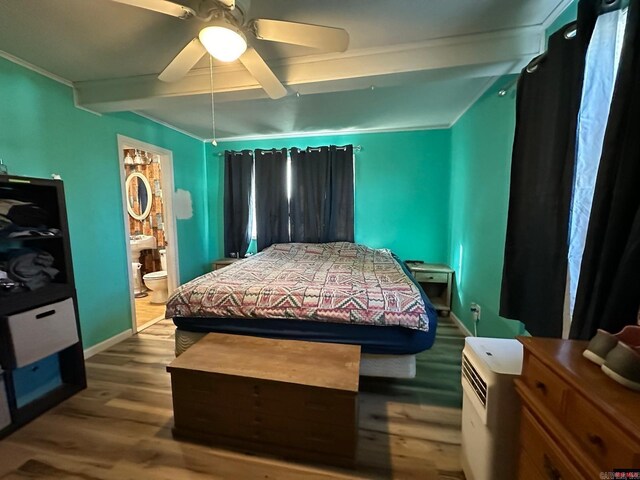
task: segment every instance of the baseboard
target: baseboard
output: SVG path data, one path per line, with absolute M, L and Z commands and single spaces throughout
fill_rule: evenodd
M 131 328 L 108 339 L 84 350 L 84 358 L 87 359 L 132 336 L 134 334 Z
M 455 314 L 452 310 L 450 313 L 450 317 L 461 331 L 462 331 L 465 336 L 474 336 L 473 334 L 466 326 Z

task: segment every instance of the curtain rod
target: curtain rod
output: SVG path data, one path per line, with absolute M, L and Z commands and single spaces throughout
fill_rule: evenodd
M 353 151 L 355 152 L 359 152 L 363 149 L 361 145 L 355 145 L 357 146 L 353 146 Z M 320 151 L 320 148 L 317 148 L 307 147 L 307 149 L 300 149 L 303 150 Z M 337 150 L 346 150 L 346 147 L 336 147 Z M 220 157 L 224 156 L 224 152 L 219 152 L 217 155 Z M 285 150 L 290 153 L 292 149 L 290 148 Z M 239 151 L 231 150 L 231 152 L 235 153 Z M 250 154 L 253 154 L 253 151 L 250 151 Z

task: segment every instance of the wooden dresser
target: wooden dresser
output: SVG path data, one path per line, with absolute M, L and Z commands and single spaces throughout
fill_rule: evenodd
M 212 333 L 206 336 L 177 358 L 167 368 L 171 376 L 175 428 L 174 435 L 240 449 L 270 453 L 289 458 L 352 466 L 355 459 L 358 425 L 358 396 L 360 346 L 273 339 Z
M 588 342 L 555 339 L 519 337 L 524 349 L 524 363 L 521 377 L 515 380 L 517 390 L 522 400 L 518 478 L 522 480 L 527 479 L 574 480 L 610 478 L 606 473 L 618 469 L 640 468 L 640 393 L 628 389 L 611 380 L 594 364 L 581 356 Z

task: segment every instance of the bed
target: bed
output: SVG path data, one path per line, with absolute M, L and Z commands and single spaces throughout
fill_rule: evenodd
M 321 244 L 288 243 L 272 245 L 258 254 L 197 278 L 179 287 L 167 301 L 166 318 L 172 318 L 176 326 L 176 355 L 181 353 L 207 333 L 212 332 L 325 342 L 359 344 L 362 348 L 361 374 L 366 376 L 415 377 L 415 354 L 430 348 L 434 340 L 438 316 L 421 288 L 398 258 L 387 249 L 375 249 L 347 242 Z

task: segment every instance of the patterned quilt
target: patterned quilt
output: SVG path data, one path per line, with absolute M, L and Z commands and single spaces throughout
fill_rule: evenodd
M 224 268 L 204 275 L 180 286 L 167 301 L 166 317 L 207 317 L 296 319 L 327 322 L 404 327 L 428 331 L 429 325 L 427 310 L 419 289 L 407 275 L 389 250 L 372 248 L 351 243 L 339 242 L 323 244 L 306 244 L 300 243 L 276 244 L 253 256 Z

